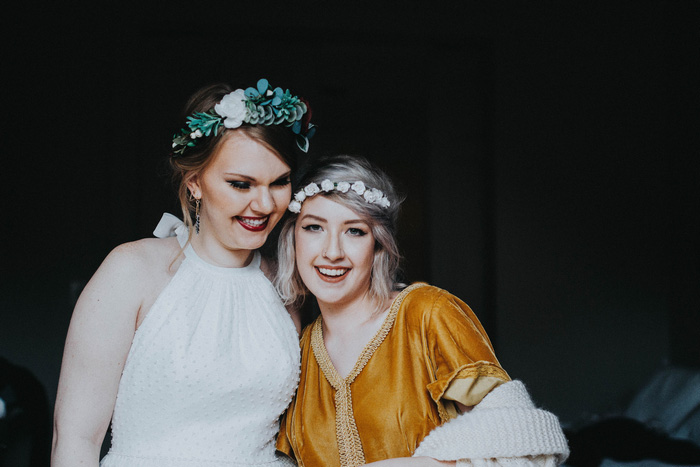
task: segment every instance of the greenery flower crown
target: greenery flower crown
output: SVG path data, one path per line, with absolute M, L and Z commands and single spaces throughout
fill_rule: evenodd
M 279 125 L 283 124 L 291 128 L 296 137 L 297 146 L 304 152 L 308 152 L 309 140 L 314 134 L 317 128 L 310 122 L 311 111 L 306 101 L 302 98 L 292 95 L 288 89 L 284 91 L 278 87 L 273 89 L 266 79 L 260 79 L 257 83 L 257 88 L 250 87 L 245 90 L 238 89 L 224 96 L 220 102 L 212 109 L 206 112 L 197 112 L 187 118 L 187 126 L 174 135 L 172 146 L 172 157 L 181 157 L 188 148 L 195 147 L 200 138 L 209 136 L 213 133 L 216 137 L 221 126 L 232 129 L 240 127 L 243 123 L 263 125 Z
M 293 199 L 288 206 L 288 210 L 294 213 L 299 213 L 304 200 L 321 192 L 328 192 L 334 190 L 346 193 L 351 190 L 364 198 L 368 203 L 377 205 L 383 208 L 388 208 L 391 204 L 387 197 L 382 191 L 375 188 L 366 187 L 362 181 L 348 182 L 344 181 L 340 182 L 333 182 L 328 179 L 324 179 L 320 184 L 320 188 L 317 183 L 311 183 L 306 186 L 295 194 Z

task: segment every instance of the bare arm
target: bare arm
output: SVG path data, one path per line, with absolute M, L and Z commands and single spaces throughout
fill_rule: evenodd
M 55 408 L 52 459 L 52 467 L 86 466 L 94 467 L 98 465 L 100 448 L 111 418 L 121 374 L 134 334 L 145 282 L 143 261 L 136 246 L 128 244 L 116 248 L 105 260 L 88 284 L 77 302 L 71 321 L 65 346 Z

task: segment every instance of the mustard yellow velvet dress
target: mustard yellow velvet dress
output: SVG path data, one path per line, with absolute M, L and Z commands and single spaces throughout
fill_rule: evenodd
M 457 415 L 454 400 L 468 406 L 476 405 L 491 389 L 511 379 L 500 366 L 488 337 L 473 311 L 460 299 L 441 289 L 419 282 L 406 288 L 396 297 L 380 329 L 364 349 L 347 378 L 340 378 L 324 346 L 321 316 L 305 329 L 301 337 L 302 357 L 300 386 L 282 422 L 276 447 L 305 467 L 352 467 L 379 460 L 398 457 L 410 457 L 430 431 Z

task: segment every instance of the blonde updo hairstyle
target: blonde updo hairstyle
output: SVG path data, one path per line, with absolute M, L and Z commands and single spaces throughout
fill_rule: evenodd
M 326 192 L 322 191 L 314 196 L 322 196 L 350 208 L 369 224 L 375 240 L 374 256 L 370 280 L 370 293 L 373 299 L 381 303 L 390 298 L 393 292 L 404 286 L 398 282 L 401 258 L 396 238 L 396 228 L 400 205 L 403 199 L 398 196 L 390 179 L 386 174 L 363 157 L 344 155 L 338 155 L 322 159 L 312 166 L 302 177 L 295 192 L 311 183 L 321 184 L 323 180 L 327 179 L 333 182 L 349 182 L 362 181 L 367 187 L 381 190 L 387 197 L 391 205 L 385 208 L 367 201 L 351 189 L 346 193 L 335 190 Z M 287 305 L 300 306 L 310 293 L 304 284 L 296 268 L 295 251 L 295 228 L 298 215 L 293 213 L 284 221 L 278 243 L 278 270 L 274 283 L 281 298 Z
M 212 134 L 208 137 L 200 138 L 195 146 L 187 149 L 184 155 L 170 158 L 170 163 L 185 224 L 189 228 L 193 227 L 192 217 L 195 211 L 195 202 L 188 189 L 187 184 L 193 177 L 203 172 L 211 162 L 219 147 L 232 132 L 242 132 L 276 154 L 294 171 L 296 167 L 298 151 L 295 140 L 295 136 L 291 129 L 283 125 L 251 125 L 246 123 L 235 129 L 228 129 L 222 126 L 219 130 L 217 135 Z M 226 95 L 234 91 L 232 87 L 226 84 L 221 83 L 207 86 L 202 88 L 192 95 L 185 107 L 182 120 L 184 128 L 185 118 L 197 112 L 207 112 L 213 109 L 222 99 Z

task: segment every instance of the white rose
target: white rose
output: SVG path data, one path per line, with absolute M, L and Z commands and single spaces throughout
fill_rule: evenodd
M 243 122 L 247 113 L 247 109 L 245 103 L 245 94 L 242 89 L 238 89 L 223 97 L 219 104 L 215 104 L 215 111 L 224 118 L 224 126 L 227 128 L 238 128 Z
M 305 191 L 300 191 L 295 194 L 294 199 L 300 203 L 304 201 L 306 198 L 306 194 L 303 192 Z
M 358 181 L 354 183 L 353 183 L 351 187 L 358 195 L 363 195 L 366 189 L 365 185 L 362 181 Z
M 299 213 L 301 209 L 301 203 L 297 201 L 291 201 L 289 205 L 288 206 L 288 210 L 292 212 L 293 213 Z
M 341 192 L 343 193 L 347 193 L 349 191 L 350 187 L 350 183 L 348 182 L 339 182 L 337 185 L 336 189 Z
M 376 202 L 380 207 L 387 208 L 390 206 L 390 203 L 387 197 L 385 196 L 384 196 Z
M 326 179 L 321 182 L 321 189 L 325 192 L 327 192 L 333 190 L 335 184 L 328 179 Z
M 320 190 L 317 184 L 315 183 L 311 183 L 305 187 L 304 191 L 307 196 L 312 196 L 320 192 Z
M 366 190 L 363 195 L 363 196 L 368 203 L 373 203 L 378 199 L 374 190 Z

